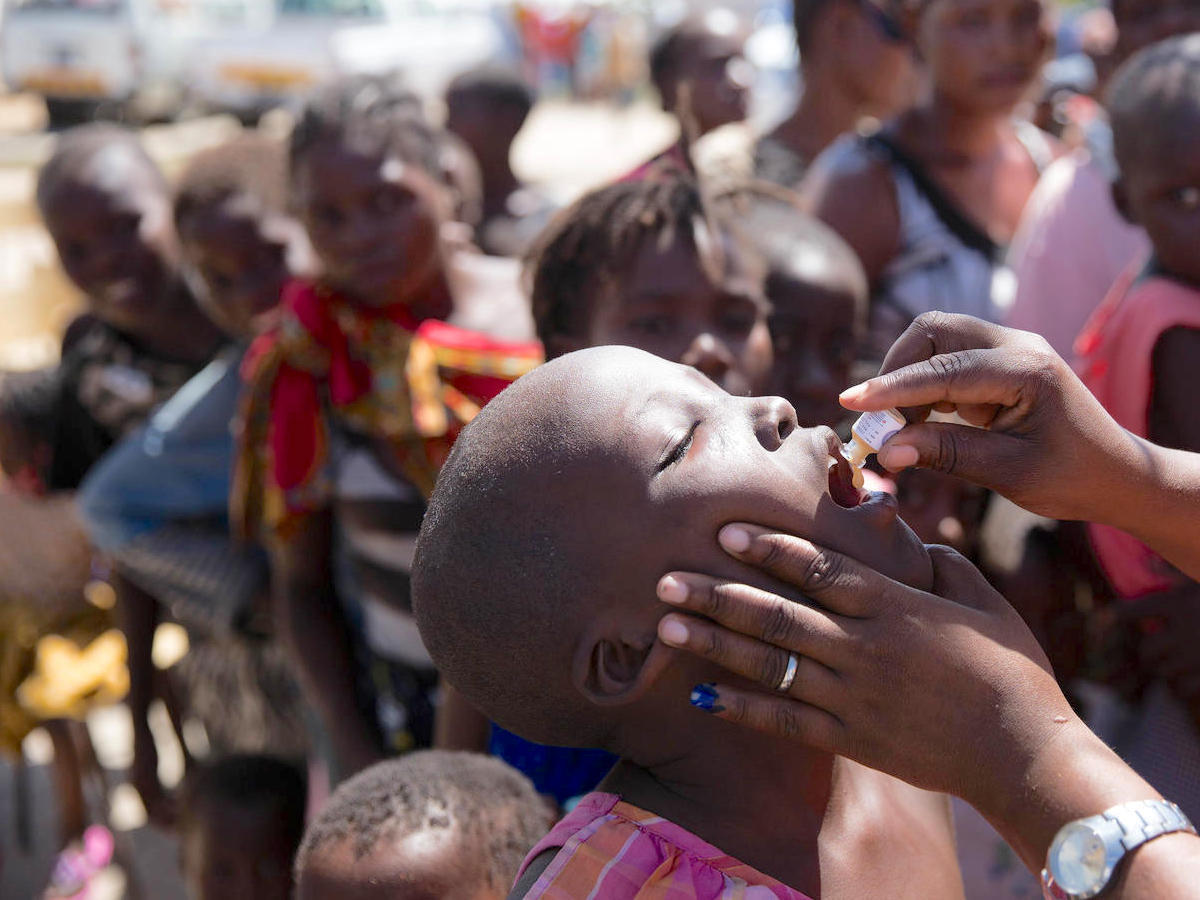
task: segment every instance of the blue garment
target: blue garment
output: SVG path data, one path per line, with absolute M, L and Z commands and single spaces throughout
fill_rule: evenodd
M 618 761 L 618 757 L 601 750 L 552 747 L 530 742 L 493 724 L 489 744 L 489 752 L 525 774 L 534 784 L 539 793 L 552 795 L 561 806 L 573 799 L 593 791 Z
M 231 428 L 241 388 L 239 369 L 245 347 L 235 345 L 226 349 L 175 393 L 150 419 L 148 423 L 117 444 L 95 465 L 81 486 L 77 498 L 80 514 L 95 546 L 112 553 L 172 521 L 209 518 L 226 519 L 234 448 Z

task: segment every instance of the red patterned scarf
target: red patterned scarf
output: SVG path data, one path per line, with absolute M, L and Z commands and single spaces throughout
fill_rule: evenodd
M 355 305 L 318 286 L 296 280 L 285 289 L 276 326 L 253 342 L 243 365 L 244 394 L 239 416 L 239 441 L 231 499 L 231 522 L 243 536 L 286 535 L 298 518 L 329 505 L 333 491 L 329 466 L 331 418 L 355 432 L 381 440 L 390 448 L 400 471 L 427 497 L 458 433 L 488 400 L 543 360 L 537 343 L 505 343 L 434 320 L 418 322 L 404 306 L 376 310 Z

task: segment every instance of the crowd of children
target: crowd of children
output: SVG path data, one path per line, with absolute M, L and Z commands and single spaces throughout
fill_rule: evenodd
M 316 87 L 284 141 L 253 132 L 197 155 L 170 185 L 131 131 L 93 124 L 61 134 L 37 181 L 37 207 L 87 311 L 68 327 L 57 367 L 0 378 L 0 448 L 7 526 L 31 532 L 59 523 L 58 573 L 0 585 L 0 748 L 13 751 L 38 723 L 52 734 L 63 849 L 44 896 L 78 898 L 115 853 L 103 811 L 87 809 L 88 733 L 69 720 L 124 693 L 133 721 L 132 781 L 152 822 L 179 833 L 181 872 L 193 898 L 527 898 L 963 896 L 1035 896 L 1035 881 L 979 856 L 947 800 L 861 766 L 713 718 L 715 669 L 657 639 L 676 569 L 741 580 L 754 576 L 719 550 L 716 533 L 728 521 L 752 521 L 810 538 L 923 590 L 934 578 L 926 542 L 953 544 L 986 568 L 1039 635 L 1076 697 L 1141 773 L 1194 817 L 1200 816 L 1200 588 L 1124 533 L 1019 520 L 985 493 L 934 473 L 867 471 L 870 493 L 854 490 L 837 435 L 849 422 L 837 398 L 920 312 L 939 310 L 1047 324 L 1095 394 L 1125 427 L 1160 444 L 1200 451 L 1189 395 L 1200 352 L 1200 38 L 1165 0 L 1114 3 L 1120 66 L 1104 93 L 1111 160 L 1069 154 L 1028 121 L 1025 103 L 1050 49 L 1050 12 L 1041 0 L 795 0 L 794 21 L 805 88 L 795 112 L 733 160 L 701 159 L 705 137 L 745 118 L 750 74 L 738 32 L 688 17 L 656 42 L 647 67 L 681 138 L 646 164 L 560 209 L 515 175 L 508 154 L 537 97 L 516 73 L 482 67 L 450 83 L 443 128 L 397 76 L 352 76 Z M 185 749 L 186 776 L 174 790 L 162 784 L 150 708 L 161 699 Z M 1125 256 L 1096 260 L 1057 219 L 1090 211 Z M 167 620 L 187 629 L 189 653 L 167 671 L 154 663 L 154 635 Z M 1065 301 L 1039 266 L 1072 258 L 1082 279 Z M 75 655 L 52 672 L 44 657 L 66 635 Z M 787 681 L 832 677 L 803 659 Z M 1108 299 L 1088 294 L 1102 267 Z

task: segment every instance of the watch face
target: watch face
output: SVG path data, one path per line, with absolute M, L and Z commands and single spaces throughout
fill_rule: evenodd
M 1098 890 L 1105 882 L 1107 854 L 1103 840 L 1093 828 L 1080 822 L 1073 822 L 1064 827 L 1055 838 L 1048 855 L 1049 867 L 1056 884 L 1069 893 L 1075 894 Z

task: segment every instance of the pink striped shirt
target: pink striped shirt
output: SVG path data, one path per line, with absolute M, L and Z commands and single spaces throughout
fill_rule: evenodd
M 521 873 L 544 851 L 555 849 L 559 851 L 525 897 L 529 900 L 754 900 L 810 900 L 806 896 L 727 855 L 691 833 L 661 817 L 621 801 L 617 795 L 597 792 L 587 795 L 528 855 Z

